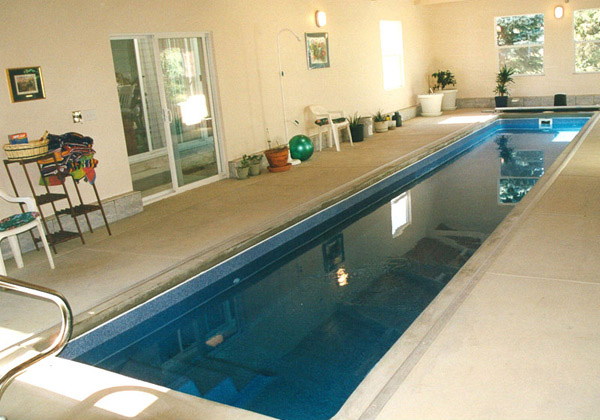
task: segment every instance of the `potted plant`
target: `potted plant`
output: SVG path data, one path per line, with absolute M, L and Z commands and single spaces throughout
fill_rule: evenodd
M 241 180 L 242 179 L 244 179 L 248 178 L 249 172 L 250 161 L 247 159 L 247 155 L 244 155 L 236 168 L 237 178 Z
M 380 109 L 373 115 L 374 127 L 375 132 L 380 133 L 387 132 L 388 130 L 388 125 L 387 118 L 385 114 L 382 113 L 384 112 Z
M 288 163 L 289 149 L 288 145 L 279 145 L 277 142 L 277 146 L 271 148 L 271 141 L 268 137 L 268 130 L 267 133 L 267 137 L 268 149 L 263 152 L 268 161 L 269 165 L 267 169 L 271 172 L 281 172 L 289 170 L 293 164 Z
M 507 107 L 508 103 L 508 94 L 509 96 L 508 85 L 515 82 L 512 77 L 515 73 L 516 69 L 508 67 L 505 63 L 498 73 L 496 77 L 496 81 L 497 85 L 494 91 L 498 96 L 495 97 L 495 101 L 496 107 Z
M 458 90 L 456 89 L 448 89 L 445 87 L 450 86 L 456 86 L 456 80 L 454 74 L 449 70 L 439 70 L 431 75 L 436 79 L 436 83 L 434 85 L 434 90 L 441 90 L 443 94 L 441 109 L 442 111 L 449 110 L 456 110 L 456 98 Z
M 361 120 L 362 117 L 355 111 L 354 115 L 348 118 L 350 130 L 353 142 L 362 142 L 364 139 L 364 126 Z
M 249 175 L 252 176 L 256 176 L 260 175 L 261 169 L 261 164 L 263 156 L 262 154 L 254 154 L 256 155 L 251 155 L 248 157 L 249 163 Z

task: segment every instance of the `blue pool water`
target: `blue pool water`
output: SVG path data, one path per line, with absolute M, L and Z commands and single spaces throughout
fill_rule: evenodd
M 208 399 L 284 419 L 326 419 L 332 417 L 378 361 L 455 274 L 508 213 L 544 173 L 588 119 L 584 118 L 554 119 L 554 130 L 537 131 L 537 120 L 520 119 L 499 121 L 479 134 L 417 165 L 415 171 L 396 175 L 374 188 L 367 202 L 357 199 L 304 229 L 301 223 L 293 238 L 267 240 L 261 255 L 239 257 L 179 287 L 197 290 L 174 298 L 180 291 L 170 292 L 69 344 L 66 357 Z

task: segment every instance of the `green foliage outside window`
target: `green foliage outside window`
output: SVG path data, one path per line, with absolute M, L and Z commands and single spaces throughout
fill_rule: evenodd
M 185 67 L 183 52 L 178 48 L 169 48 L 160 53 L 162 71 L 164 76 L 164 83 L 167 99 L 171 101 L 174 104 L 186 99 L 186 87 L 184 83 Z
M 517 74 L 541 74 L 543 70 L 544 48 L 544 19 L 543 14 L 536 14 L 534 15 L 526 15 L 501 17 L 496 19 L 496 42 L 499 49 L 500 67 L 505 66 L 514 68 Z
M 600 9 L 588 9 L 586 10 L 576 10 L 574 13 L 574 25 L 575 47 L 576 52 L 575 59 L 576 72 L 600 72 Z

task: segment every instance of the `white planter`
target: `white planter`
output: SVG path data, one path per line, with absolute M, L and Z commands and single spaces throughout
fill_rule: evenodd
M 442 114 L 441 109 L 442 101 L 444 94 L 442 93 L 435 93 L 433 94 L 418 95 L 418 98 L 421 104 L 421 115 L 425 117 L 433 117 L 438 116 Z
M 383 133 L 388 131 L 388 121 L 379 121 L 381 122 L 376 121 L 375 120 L 374 125 L 375 132 L 379 133 Z
M 442 105 L 441 107 L 442 111 L 448 111 L 455 110 L 456 108 L 456 99 L 458 90 L 456 89 L 446 89 L 442 91 L 443 95 Z

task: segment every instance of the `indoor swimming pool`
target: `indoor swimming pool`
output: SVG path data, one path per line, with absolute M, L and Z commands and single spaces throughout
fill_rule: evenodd
M 590 118 L 581 117 L 501 119 L 366 189 L 174 288 L 71 342 L 62 356 L 189 394 L 282 419 L 327 419 L 333 417 L 369 372 L 446 285 L 514 207 L 529 192 Z

